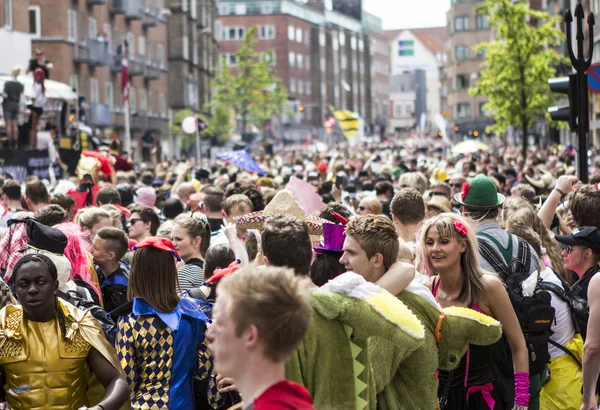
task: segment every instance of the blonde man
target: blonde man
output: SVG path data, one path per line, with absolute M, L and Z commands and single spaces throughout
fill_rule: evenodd
M 208 330 L 207 335 L 218 372 L 234 379 L 237 387 L 244 400 L 245 409 L 259 410 L 286 409 L 309 410 L 314 409 L 309 393 L 304 387 L 286 380 L 284 374 L 285 361 L 290 357 L 304 337 L 310 321 L 312 310 L 307 291 L 307 280 L 297 276 L 289 269 L 277 267 L 259 267 L 252 271 L 242 270 L 221 280 L 217 288 L 218 296 L 213 312 L 213 321 Z

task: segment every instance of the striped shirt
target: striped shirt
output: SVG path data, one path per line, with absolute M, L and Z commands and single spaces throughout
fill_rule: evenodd
M 181 291 L 184 292 L 192 288 L 200 287 L 204 281 L 203 267 L 204 261 L 197 258 L 194 258 L 189 260 L 186 264 L 178 269 L 178 279 Z

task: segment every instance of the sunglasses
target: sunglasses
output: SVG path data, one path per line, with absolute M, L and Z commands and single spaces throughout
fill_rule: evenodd
M 563 247 L 563 251 L 568 255 L 570 255 L 576 248 L 580 248 L 580 246 L 574 246 L 568 245 Z M 584 246 L 583 248 L 585 248 Z
M 450 184 L 448 185 L 452 188 L 462 188 L 463 184 L 461 183 L 455 183 L 454 184 Z
M 445 193 L 437 191 L 434 191 L 429 194 L 432 196 L 445 196 Z
M 139 218 L 132 218 L 127 221 L 128 226 L 129 225 L 133 225 L 138 222 L 141 221 L 143 221 L 143 219 Z

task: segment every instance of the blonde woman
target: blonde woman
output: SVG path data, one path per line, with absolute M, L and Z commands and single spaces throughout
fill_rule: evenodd
M 93 240 L 99 230 L 105 227 L 112 227 L 113 222 L 109 213 L 102 209 L 93 207 L 95 208 L 86 208 L 79 210 L 75 217 L 74 222 L 80 226 L 85 238 L 88 243 L 93 243 Z
M 382 205 L 380 201 L 375 197 L 366 197 L 360 201 L 357 211 L 356 211 L 358 215 L 368 215 L 366 214 L 380 215 L 382 212 Z
M 456 306 L 468 307 L 493 317 L 501 322 L 511 350 L 515 372 L 515 409 L 526 410 L 529 403 L 529 380 L 528 353 L 523 334 L 507 293 L 502 283 L 496 276 L 486 273 L 480 268 L 478 247 L 475 231 L 469 227 L 465 219 L 455 214 L 445 213 L 425 221 L 419 233 L 417 242 L 419 258 L 428 272 L 432 272 L 434 276 L 428 281 L 428 285 L 437 301 L 442 307 Z M 458 368 L 452 372 L 439 371 L 439 393 L 441 409 L 497 410 L 506 408 L 502 395 L 502 389 L 493 366 L 493 346 L 469 346 Z

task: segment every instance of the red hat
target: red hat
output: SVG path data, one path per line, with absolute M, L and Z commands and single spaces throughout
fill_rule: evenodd
M 324 162 L 320 162 L 317 167 L 319 173 L 323 174 L 327 173 L 328 169 L 328 165 Z
M 223 269 L 219 268 L 215 269 L 214 273 L 204 284 L 210 284 L 216 282 L 225 277 L 236 272 L 240 269 L 239 265 L 241 261 L 238 259 L 230 264 L 227 268 Z
M 172 241 L 166 238 L 158 237 L 149 237 L 144 240 L 140 243 L 132 247 L 132 250 L 136 251 L 135 250 L 146 247 L 152 247 L 159 250 L 167 251 L 172 255 L 179 261 L 181 261 L 181 258 L 175 250 Z

